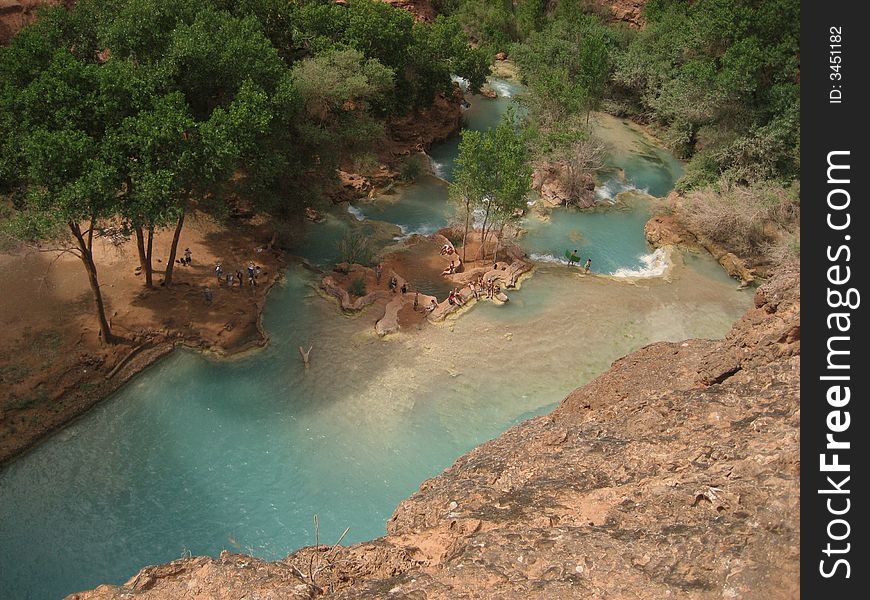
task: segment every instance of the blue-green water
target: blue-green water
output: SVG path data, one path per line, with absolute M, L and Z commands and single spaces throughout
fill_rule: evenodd
M 565 251 L 577 250 L 577 254 L 585 264 L 587 258 L 592 258 L 592 271 L 599 273 L 614 274 L 620 269 L 642 269 L 642 258 L 651 252 L 643 233 L 644 226 L 651 214 L 648 204 L 638 198 L 633 206 L 622 209 L 613 208 L 599 211 L 583 211 L 571 209 L 560 209 L 551 211 L 548 217 L 543 219 L 536 214 L 525 219 L 522 224 L 527 233 L 521 239 L 521 243 L 533 260 L 566 264 Z
M 107 581 L 120 582 L 144 565 L 178 558 L 185 552 L 215 555 L 225 548 L 275 559 L 313 541 L 312 516 L 319 514 L 321 540 L 335 542 L 346 525 L 352 527 L 344 541 L 352 542 L 384 535 L 384 523 L 398 502 L 472 446 L 543 408 L 540 398 L 479 397 L 447 374 L 430 374 L 413 349 L 405 353 L 369 334 L 365 321 L 338 318 L 332 306 L 313 292 L 306 272 L 292 268 L 284 284 L 272 293 L 264 320 L 273 340 L 267 349 L 240 360 L 220 361 L 180 351 L 145 372 L 114 397 L 12 465 L 0 475 L 0 566 L 0 589 L 11 598 L 52 598 Z M 314 344 L 311 370 L 301 368 L 296 346 Z
M 598 278 L 584 278 L 564 267 L 543 262 L 506 305 L 480 304 L 456 321 L 380 339 L 373 332 L 377 309 L 348 319 L 314 291 L 315 277 L 300 267 L 290 267 L 282 284 L 272 290 L 263 319 L 272 341 L 265 349 L 231 360 L 218 360 L 183 350 L 163 359 L 95 409 L 0 472 L 0 597 L 54 599 L 104 582 L 121 583 L 145 565 L 168 561 L 187 553 L 216 555 L 224 549 L 275 559 L 314 541 L 312 516 L 319 516 L 321 542 L 331 543 L 349 526 L 346 543 L 384 535 L 384 523 L 398 503 L 468 450 L 525 418 L 548 411 L 570 391 L 605 370 L 614 359 L 655 340 L 721 336 L 752 300 L 706 256 L 690 256 L 669 282 L 654 278 L 630 284 Z M 580 255 L 592 254 L 594 270 L 635 266 L 637 253 L 649 252 L 640 236 L 645 209 L 596 213 L 554 210 L 549 221 L 529 222 L 524 245 L 544 251 L 580 247 Z M 334 243 L 351 227 L 372 227 L 386 240 L 399 231 L 375 223 L 376 216 L 411 229 L 427 222 L 429 214 L 449 215 L 443 183 L 432 180 L 411 188 L 396 203 L 373 206 L 366 222 L 346 213 L 307 227 L 296 251 L 315 264 L 328 265 L 338 255 Z M 303 369 L 296 347 L 313 345 L 311 369 Z
M 597 196 L 603 200 L 612 200 L 622 191 L 636 189 L 656 197 L 663 197 L 669 193 L 683 173 L 683 166 L 681 162 L 662 148 L 654 144 L 652 140 L 629 122 L 603 113 L 597 113 L 593 121 L 593 131 L 596 137 L 603 142 L 606 152 L 605 164 L 607 168 L 598 177 L 603 181 L 596 190 Z
M 425 176 L 419 178 L 414 185 L 402 189 L 399 193 L 382 197 L 375 201 L 362 201 L 355 204 L 358 213 L 367 219 L 399 224 L 403 235 L 419 234 L 428 235 L 446 226 L 453 211 L 447 200 L 447 185 L 442 181 L 434 177 Z

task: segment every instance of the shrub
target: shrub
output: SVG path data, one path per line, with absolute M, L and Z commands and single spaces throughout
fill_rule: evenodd
M 340 262 L 344 262 L 350 264 L 370 265 L 373 259 L 374 252 L 369 243 L 369 239 L 361 231 L 349 231 L 339 242 L 338 247 L 340 255 Z
M 799 227 L 800 206 L 796 187 L 787 188 L 767 182 L 745 186 L 723 181 L 716 187 L 712 186 L 690 193 L 675 211 L 679 219 L 693 231 L 703 235 L 741 257 L 772 260 L 771 249 L 782 240 L 792 236 Z
M 353 296 L 361 297 L 366 295 L 366 285 L 364 279 L 361 277 L 355 277 L 351 282 L 349 289 L 350 294 L 355 295 Z
M 400 177 L 403 181 L 410 182 L 415 181 L 419 176 L 425 172 L 424 162 L 426 159 L 425 155 L 420 154 L 416 154 L 408 157 L 402 164 L 400 168 Z

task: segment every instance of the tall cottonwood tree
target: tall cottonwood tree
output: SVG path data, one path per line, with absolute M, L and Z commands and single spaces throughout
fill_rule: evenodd
M 466 243 L 473 210 L 480 210 L 483 214 L 480 252 L 486 259 L 485 244 L 494 227 L 499 227 L 500 232 L 517 210 L 524 208 L 526 195 L 531 187 L 531 172 L 527 147 L 514 112 L 510 110 L 495 128 L 485 132 L 468 130 L 463 132 L 450 194 L 461 204 L 465 217 L 464 247 Z
M 4 183 L 19 189 L 17 205 L 20 213 L 8 225 L 25 237 L 44 237 L 61 223 L 73 240 L 70 249 L 83 263 L 93 295 L 102 338 L 108 342 L 116 341 L 105 313 L 105 304 L 93 255 L 93 241 L 102 220 L 113 215 L 118 207 L 117 192 L 121 183 L 120 174 L 107 159 L 106 136 L 112 123 L 124 111 L 105 99 L 105 91 L 112 88 L 108 72 L 103 70 L 96 60 L 82 60 L 64 46 L 56 47 L 57 42 L 63 40 L 53 19 L 64 20 L 64 13 L 56 12 L 47 16 L 41 26 L 14 40 L 10 51 L 0 52 L 0 113 L 4 114 L 0 136 L 13 141 L 4 162 L 7 169 Z

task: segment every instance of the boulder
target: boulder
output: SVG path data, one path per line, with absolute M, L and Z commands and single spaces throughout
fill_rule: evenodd
M 747 267 L 744 261 L 731 252 L 727 252 L 718 259 L 719 264 L 723 267 L 728 274 L 733 277 L 740 280 L 742 286 L 750 285 L 755 279 L 753 274 Z

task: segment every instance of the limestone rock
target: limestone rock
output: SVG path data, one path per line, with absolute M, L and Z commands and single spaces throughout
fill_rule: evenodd
M 754 281 L 754 276 L 747 267 L 744 261 L 731 252 L 727 252 L 718 259 L 719 263 L 729 275 L 740 280 L 742 285 L 746 286 Z
M 697 238 L 681 224 L 676 219 L 673 215 L 655 215 L 644 225 L 644 232 L 647 240 L 652 246 L 656 248 L 668 245 L 676 245 L 686 247 L 698 247 Z
M 127 596 L 131 594 L 144 600 L 208 598 L 212 600 L 234 600 L 248 596 L 249 590 L 256 589 L 259 598 L 279 598 L 293 600 L 309 600 L 317 595 L 317 589 L 298 576 L 298 571 L 289 565 L 278 562 L 270 563 L 253 557 L 222 552 L 219 558 L 199 557 L 177 560 L 167 564 L 145 568 L 121 587 L 102 585 L 92 591 L 69 595 L 66 600 L 105 600 Z

